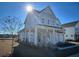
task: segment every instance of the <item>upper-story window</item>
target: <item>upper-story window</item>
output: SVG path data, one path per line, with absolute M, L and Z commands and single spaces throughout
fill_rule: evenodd
M 44 23 L 44 19 L 42 17 L 42 23 Z

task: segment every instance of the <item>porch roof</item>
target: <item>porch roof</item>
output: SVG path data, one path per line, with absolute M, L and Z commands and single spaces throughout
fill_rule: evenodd
M 49 25 L 45 25 L 39 24 L 40 26 L 44 26 L 54 28 L 62 29 L 62 27 L 53 26 Z

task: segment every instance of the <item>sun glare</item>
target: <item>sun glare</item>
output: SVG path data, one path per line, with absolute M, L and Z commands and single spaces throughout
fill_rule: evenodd
M 33 11 L 33 7 L 30 5 L 29 4 L 26 8 L 28 12 L 32 12 Z

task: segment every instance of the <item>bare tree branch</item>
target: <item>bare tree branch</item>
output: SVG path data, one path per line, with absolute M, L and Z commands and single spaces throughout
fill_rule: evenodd
M 12 33 L 17 33 L 21 28 L 23 26 L 21 20 L 14 16 L 8 16 L 0 19 L 1 20 L 0 25 L 1 29 L 5 32 L 7 32 L 11 34 Z

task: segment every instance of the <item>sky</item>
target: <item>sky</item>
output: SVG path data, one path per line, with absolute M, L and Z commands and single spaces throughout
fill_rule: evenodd
M 28 13 L 28 11 L 26 9 L 27 5 L 29 5 L 29 4 L 33 6 L 34 8 L 35 9 L 40 11 L 41 10 L 48 6 L 50 6 L 52 10 L 56 16 L 56 17 L 60 18 L 59 19 L 62 24 L 70 22 L 79 20 L 79 3 L 77 2 L 72 2 L 74 3 L 70 2 L 69 3 L 67 2 L 0 2 L 0 19 L 2 17 L 11 16 L 15 16 L 19 18 L 19 20 L 20 18 L 23 23 Z

